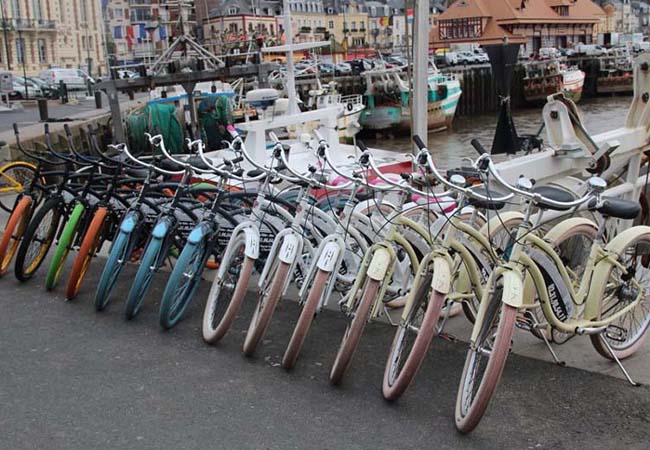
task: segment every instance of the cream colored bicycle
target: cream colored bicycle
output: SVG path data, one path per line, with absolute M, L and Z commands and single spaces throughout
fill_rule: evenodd
M 516 186 L 509 185 L 500 175 L 486 152 L 480 159 L 479 164 L 486 167 L 499 184 L 525 200 L 525 217 L 504 260 L 491 274 L 483 293 L 458 391 L 455 416 L 457 428 L 464 433 L 472 431 L 480 421 L 501 377 L 510 348 L 516 320 L 520 313 L 540 306 L 548 326 L 563 333 L 589 336 L 598 353 L 616 362 L 630 382 L 634 383 L 620 361 L 636 352 L 646 337 L 650 322 L 650 309 L 646 301 L 650 286 L 650 226 L 637 226 L 626 229 L 605 245 L 603 239 L 607 219 L 611 217 L 626 220 L 634 219 L 640 211 L 639 203 L 631 201 L 604 197 L 605 181 L 596 177 L 588 179 L 589 192 L 581 198 L 568 201 L 557 191 L 549 191 L 543 194 L 533 191 L 533 183 L 523 176 L 519 179 Z M 599 213 L 602 218 L 597 226 L 586 218 L 572 217 L 553 227 L 543 239 L 530 232 L 534 227 L 529 221 L 533 207 L 569 211 L 582 205 Z M 551 242 L 560 237 L 581 234 L 594 236 L 582 276 L 577 279 L 566 267 Z M 541 221 L 542 213 L 537 213 L 537 222 Z

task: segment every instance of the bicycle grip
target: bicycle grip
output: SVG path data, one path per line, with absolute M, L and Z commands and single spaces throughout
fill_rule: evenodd
M 488 153 L 486 149 L 483 146 L 478 139 L 475 138 L 471 140 L 471 144 L 474 148 L 480 155 Z
M 413 138 L 412 138 L 414 142 L 419 149 L 420 150 L 422 150 L 426 148 L 426 146 L 422 140 L 419 136 L 420 135 L 413 135 Z
M 13 123 L 13 126 L 14 134 L 18 135 L 19 133 L 19 131 L 17 123 Z
M 235 158 L 231 160 L 230 159 L 230 163 L 235 164 L 237 164 L 243 161 L 245 159 L 241 156 Z
M 364 142 L 360 140 L 357 140 L 356 143 L 358 148 L 362 151 L 367 151 L 368 149 L 368 148 Z
M 68 124 L 64 124 L 64 130 L 67 136 L 70 137 L 72 135 Z
M 45 134 L 49 134 L 49 125 L 50 124 L 46 123 L 44 125 L 44 132 Z

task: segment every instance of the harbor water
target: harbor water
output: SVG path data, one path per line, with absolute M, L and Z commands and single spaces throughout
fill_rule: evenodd
M 434 156 L 436 163 L 445 168 L 458 166 L 463 158 L 468 157 L 475 158 L 477 154 L 469 142 L 474 138 L 478 138 L 489 150 L 493 140 L 497 117 L 496 113 L 469 117 L 460 117 L 455 119 L 453 123 L 453 129 L 429 134 L 428 141 L 428 146 Z M 582 117 L 584 126 L 592 135 L 623 126 L 632 100 L 632 96 L 617 96 L 613 97 L 600 97 L 585 99 L 577 105 Z M 536 108 L 513 110 L 513 117 L 518 133 L 523 134 L 535 134 L 542 123 L 542 107 Z M 364 142 L 371 147 L 404 152 L 412 150 L 412 145 L 408 137 L 402 136 L 391 139 L 377 139 L 365 138 Z M 541 136 L 545 139 L 545 131 Z

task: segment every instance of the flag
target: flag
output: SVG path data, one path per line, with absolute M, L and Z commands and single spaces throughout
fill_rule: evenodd
M 389 17 L 385 16 L 380 18 L 380 25 L 383 26 L 388 26 L 389 24 Z
M 125 38 L 127 42 L 128 49 L 131 50 L 133 45 L 134 37 L 134 33 L 133 26 L 129 25 L 127 26 L 126 27 L 126 36 Z
M 158 37 L 161 41 L 166 39 L 167 37 L 167 33 L 166 28 L 164 25 L 160 25 L 157 30 L 158 32 Z
M 410 24 L 412 24 L 414 20 L 414 10 L 412 9 L 407 9 L 407 22 Z
M 138 25 L 138 29 L 137 38 L 139 43 L 140 43 L 146 40 L 147 36 L 147 34 L 146 29 L 144 24 L 140 24 Z

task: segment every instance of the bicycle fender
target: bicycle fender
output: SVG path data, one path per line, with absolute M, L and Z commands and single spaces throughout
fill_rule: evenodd
M 431 287 L 436 291 L 443 294 L 448 294 L 450 290 L 451 280 L 451 268 L 448 262 L 445 258 L 441 257 L 436 257 L 433 261 L 433 274 Z
M 135 214 L 128 214 L 121 223 L 120 226 L 120 230 L 125 233 L 129 234 L 133 232 L 137 223 L 137 218 Z
M 293 234 L 288 234 L 283 240 L 281 247 L 278 254 L 279 259 L 284 263 L 291 264 L 295 261 L 296 257 L 299 247 L 298 237 Z
M 256 228 L 248 227 L 244 229 L 245 239 L 245 247 L 244 252 L 246 257 L 256 260 L 259 258 L 259 235 Z
M 207 228 L 206 224 L 201 223 L 193 229 L 188 236 L 187 242 L 193 244 L 199 244 L 207 232 Z
M 371 261 L 369 266 L 367 270 L 367 276 L 374 280 L 378 281 L 382 281 L 389 269 L 392 260 L 390 252 L 385 248 L 378 248 L 374 253 Z
M 167 220 L 164 220 L 157 222 L 152 232 L 152 237 L 161 239 L 165 237 L 169 229 L 169 224 Z
M 340 248 L 338 244 L 332 241 L 326 244 L 321 253 L 318 261 L 317 266 L 320 270 L 328 272 L 333 272 L 336 266 L 339 259 Z
M 515 308 L 519 308 L 523 306 L 524 296 L 523 297 L 524 289 L 522 275 L 518 270 L 506 270 L 501 274 L 504 280 L 502 302 Z

